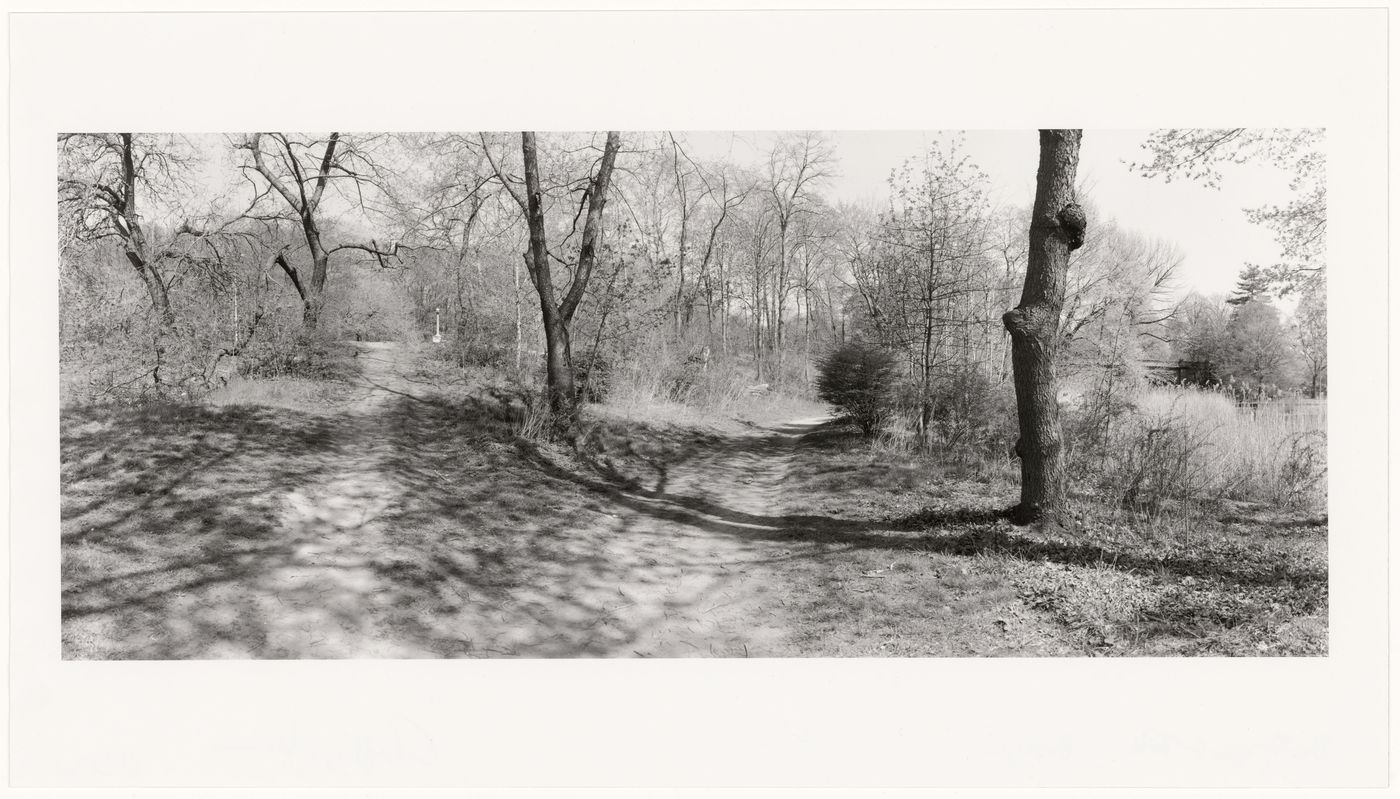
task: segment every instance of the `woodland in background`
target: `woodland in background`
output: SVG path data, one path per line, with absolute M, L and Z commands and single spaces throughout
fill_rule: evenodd
M 354 366 L 343 342 L 393 340 L 429 346 L 440 322 L 443 340 L 431 350 L 464 374 L 488 374 L 539 397 L 545 382 L 547 308 L 541 281 L 560 287 L 555 310 L 565 310 L 570 402 L 677 403 L 719 408 L 737 397 L 763 393 L 812 397 L 821 360 L 854 341 L 890 356 L 880 418 L 870 431 L 890 447 L 1005 463 L 1017 438 L 1009 343 L 1001 315 L 1017 303 L 1028 263 L 1029 209 L 993 205 L 986 175 L 962 153 L 957 136 L 945 137 L 892 172 L 886 201 L 868 206 L 830 202 L 823 193 L 840 166 L 831 143 L 817 133 L 783 134 L 755 165 L 697 158 L 681 134 L 626 133 L 615 146 L 602 134 L 541 134 L 534 164 L 523 163 L 519 134 L 257 134 L 194 138 L 162 134 L 64 134 L 58 138 L 62 386 L 64 403 L 195 401 L 233 381 L 333 379 Z M 1231 297 L 1180 296 L 1172 277 L 1182 258 L 1170 242 L 1121 228 L 1082 186 L 1077 199 L 1090 220 L 1086 239 L 1072 252 L 1055 356 L 1075 479 L 1116 482 L 1112 490 L 1135 501 L 1202 490 L 1203 475 L 1172 472 L 1171 459 L 1221 432 L 1186 424 L 1186 405 L 1321 397 L 1326 391 L 1326 313 L 1320 230 L 1309 239 L 1305 222 L 1326 217 L 1320 181 L 1287 206 L 1253 210 L 1253 220 L 1277 230 L 1288 265 L 1246 265 Z M 1147 175 L 1218 181 L 1210 158 L 1257 152 L 1308 179 L 1322 174 L 1315 139 L 1229 132 L 1204 139 L 1169 130 L 1147 142 L 1156 161 L 1135 167 Z M 1190 390 L 1156 408 L 1151 363 L 1192 363 Z M 1290 426 L 1277 440 L 1276 473 L 1318 455 Z M 1312 467 L 1283 493 L 1311 493 L 1323 477 Z M 1299 297 L 1291 316 L 1274 305 L 1280 294 Z M 1183 148 L 1212 156 L 1172 160 Z M 1211 484 L 1224 495 L 1245 489 Z

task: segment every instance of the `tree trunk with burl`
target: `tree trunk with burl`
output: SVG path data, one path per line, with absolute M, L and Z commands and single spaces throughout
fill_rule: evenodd
M 1054 362 L 1059 321 L 1064 302 L 1069 254 L 1083 244 L 1086 226 L 1084 210 L 1075 202 L 1074 186 L 1082 131 L 1078 130 L 1041 130 L 1039 169 L 1029 237 L 1030 251 L 1021 302 L 1002 319 L 1011 336 L 1013 369 L 1020 434 L 1015 450 L 1021 465 L 1021 502 L 1011 510 L 1011 520 L 1018 524 L 1042 523 L 1061 527 L 1065 523 L 1067 499 L 1064 446 L 1059 414 Z

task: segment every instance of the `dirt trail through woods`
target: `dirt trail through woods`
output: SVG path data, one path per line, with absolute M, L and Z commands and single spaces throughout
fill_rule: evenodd
M 66 480 L 64 607 L 64 657 L 212 658 L 227 657 L 648 656 L 769 656 L 792 653 L 785 609 L 792 596 L 780 569 L 802 535 L 788 520 L 784 484 L 798 438 L 822 419 L 703 438 L 651 461 L 646 474 L 608 475 L 561 449 L 521 447 L 480 429 L 488 423 L 443 398 L 405 346 L 362 343 L 353 395 L 336 413 L 313 417 L 257 408 L 239 412 L 236 431 L 209 427 L 232 423 L 224 413 L 175 431 L 105 443 L 76 436 L 65 446 L 87 462 L 84 446 L 125 452 L 121 464 Z M 122 484 L 158 485 L 125 511 Z M 155 446 L 187 453 L 168 464 L 144 453 Z M 113 421 L 81 426 L 115 436 L 125 428 Z
M 474 605 L 469 583 L 451 588 L 445 615 L 414 620 L 430 629 L 434 649 L 446 641 L 460 641 L 464 651 L 529 656 L 605 655 L 610 656 L 756 656 L 776 654 L 786 634 L 781 610 L 786 595 L 770 563 L 791 553 L 772 539 L 786 510 L 782 489 L 798 437 L 822 418 L 791 423 L 780 430 L 757 430 L 728 439 L 712 449 L 691 451 L 679 462 L 653 464 L 655 472 L 640 490 L 612 489 L 611 500 L 577 516 L 557 519 L 551 534 L 564 552 L 531 565 L 539 571 L 487 605 Z M 358 395 L 351 405 L 364 440 L 380 444 L 351 448 L 359 452 L 330 482 L 288 495 L 289 525 L 326 525 L 333 534 L 322 544 L 302 551 L 303 558 L 325 557 L 344 550 L 378 551 L 392 558 L 396 539 L 432 533 L 434 524 L 418 530 L 388 530 L 373 520 L 410 502 L 415 489 L 377 465 L 396 444 L 392 418 L 383 413 L 398 398 L 423 396 L 432 386 L 411 379 L 410 363 L 395 344 L 361 345 Z M 340 643 L 344 653 L 430 655 L 383 632 L 389 640 Z M 292 582 L 324 579 L 324 575 L 303 569 L 285 578 Z M 389 593 L 365 584 L 370 597 Z M 446 533 L 470 535 L 469 529 Z
M 289 490 L 283 498 L 281 522 L 291 539 L 299 542 L 285 564 L 267 577 L 275 584 L 280 614 L 292 623 L 276 625 L 279 633 L 268 642 L 269 651 L 289 655 L 412 657 L 431 654 L 413 643 L 376 635 L 385 631 L 377 623 L 363 623 L 384 615 L 383 603 L 394 598 L 376 566 L 393 547 L 385 520 L 401 503 L 410 490 L 393 470 L 382 467 L 397 451 L 390 418 L 386 413 L 395 396 L 411 395 L 403 347 L 390 341 L 357 344 L 360 373 L 351 382 L 354 391 L 345 406 L 346 423 L 337 428 L 338 452 L 314 473 L 316 478 Z M 286 602 L 286 597 L 316 597 L 326 602 Z M 343 620 L 364 617 L 347 624 Z
M 605 555 L 618 567 L 616 597 L 607 583 L 590 586 L 589 604 L 606 607 L 617 628 L 633 630 L 632 640 L 618 640 L 612 654 L 758 656 L 789 655 L 784 607 L 792 596 L 775 565 L 793 553 L 782 541 L 790 533 L 785 517 L 788 507 L 783 487 L 793 458 L 793 448 L 802 433 L 823 419 L 797 421 L 777 430 L 758 430 L 724 440 L 712 448 L 697 448 L 676 464 L 655 464 L 655 476 L 638 490 L 618 493 L 619 504 L 604 522 Z

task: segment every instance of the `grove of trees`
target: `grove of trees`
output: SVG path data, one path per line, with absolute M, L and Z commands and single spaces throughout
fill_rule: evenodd
M 1024 516 L 1061 505 L 1065 483 L 1059 410 L 1067 384 L 1109 414 L 1126 386 L 1141 382 L 1147 359 L 1210 363 L 1210 380 L 1255 391 L 1326 391 L 1325 186 L 1318 131 L 1170 131 L 1152 134 L 1144 176 L 1219 181 L 1221 163 L 1260 157 L 1292 171 L 1294 199 L 1250 211 L 1250 218 L 1277 234 L 1281 263 L 1242 266 L 1239 290 L 1229 298 L 1175 295 L 1180 254 L 1171 243 L 1122 228 L 1076 179 L 1080 131 L 1041 131 L 1037 189 L 1032 209 L 993 203 L 989 180 L 954 135 L 941 137 L 892 172 L 883 201 L 833 203 L 827 190 L 841 167 L 831 139 L 813 131 L 776 135 L 753 160 L 706 157 L 680 133 L 242 134 L 207 137 L 136 133 L 73 133 L 58 136 L 63 375 L 68 401 L 149 396 L 195 398 L 239 374 L 249 377 L 321 377 L 333 372 L 337 345 L 352 338 L 427 342 L 440 313 L 447 341 L 436 350 L 455 368 L 496 370 L 543 392 L 560 433 L 576 422 L 578 403 L 628 386 L 671 401 L 698 401 L 706 385 L 812 396 L 818 364 L 849 342 L 883 352 L 871 368 L 889 382 L 881 424 L 946 451 L 1013 452 L 1022 459 Z M 1274 302 L 1297 298 L 1290 316 Z

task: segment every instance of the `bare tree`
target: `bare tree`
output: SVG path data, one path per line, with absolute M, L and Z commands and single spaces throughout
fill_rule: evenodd
M 673 171 L 682 212 L 679 244 L 677 302 L 685 305 L 683 313 L 678 310 L 677 327 L 688 321 L 695 299 L 685 293 L 686 270 L 690 248 L 688 244 L 693 208 L 708 199 L 712 206 L 704 246 L 700 253 L 697 282 L 703 284 L 706 298 L 707 329 L 713 324 L 715 299 L 723 295 L 723 278 L 717 280 L 710 267 L 715 263 L 721 241 L 720 236 L 731 213 L 741 207 L 753 191 L 752 186 L 746 186 L 733 179 L 728 165 L 720 164 L 710 167 L 699 164 L 680 146 L 673 134 L 669 134 L 673 148 Z M 692 175 L 698 180 L 703 190 L 695 202 L 690 201 L 687 178 Z M 687 161 L 688 169 L 682 169 L 680 159 Z
M 289 133 L 253 133 L 238 146 L 251 154 L 253 163 L 243 168 L 255 171 L 268 185 L 258 196 L 274 191 L 284 202 L 288 213 L 257 217 L 266 220 L 281 218 L 294 222 L 304 241 L 311 264 L 310 275 L 303 274 L 288 258 L 288 246 L 277 250 L 270 259 L 287 275 L 303 304 L 303 327 L 309 331 L 318 327 L 323 306 L 331 256 L 341 251 L 361 251 L 374 257 L 380 266 L 387 266 L 385 258 L 397 258 L 400 244 L 396 241 L 386 247 L 375 241 L 328 244 L 326 240 L 328 208 L 323 207 L 328 189 L 334 182 L 339 195 L 365 208 L 367 189 L 387 194 L 386 185 L 366 146 L 335 132 L 325 139 L 295 137 Z M 264 141 L 271 143 L 271 152 L 265 149 Z
M 514 222 L 513 203 L 507 209 L 494 185 L 497 181 L 477 135 L 452 133 L 423 137 L 417 143 L 417 150 L 423 160 L 431 165 L 426 183 L 420 190 L 422 206 L 419 210 L 424 246 L 445 256 L 450 269 L 451 293 L 448 318 L 459 365 L 466 365 L 467 342 L 481 343 L 487 334 L 487 299 L 493 292 L 495 280 L 486 274 L 482 246 L 511 232 L 502 217 L 510 216 L 510 224 Z
M 175 228 L 160 241 L 149 237 L 144 216 L 146 203 L 162 192 L 173 192 L 181 178 L 178 173 L 184 162 L 170 142 L 158 143 L 156 137 L 130 133 L 73 133 L 59 135 L 61 162 L 58 184 L 60 208 L 69 213 L 74 237 L 86 242 L 116 238 L 128 262 L 142 281 L 161 326 L 167 328 L 175 323 L 169 297 L 168 264 L 190 254 L 177 244 L 196 230 L 188 223 Z
M 1017 523 L 1043 522 L 1062 525 L 1066 508 L 1067 490 L 1054 364 L 1070 253 L 1083 245 L 1087 224 L 1083 210 L 1075 201 L 1074 189 L 1082 131 L 1075 129 L 1049 129 L 1039 131 L 1040 155 L 1031 225 L 1029 259 L 1020 304 L 1002 317 L 1012 339 L 1012 355 L 1020 434 L 1014 450 L 1021 460 L 1021 498 L 1011 517 Z
M 797 221 L 802 215 L 813 213 L 820 205 L 814 189 L 835 175 L 835 149 L 817 133 L 807 132 L 800 135 L 780 137 L 769 154 L 767 169 L 767 189 L 777 228 L 777 263 L 773 275 L 773 286 L 769 300 L 771 306 L 773 346 L 778 355 L 780 378 L 783 355 L 785 303 L 791 289 L 793 240 Z
M 193 198 L 190 174 L 198 165 L 191 145 L 182 136 L 126 133 L 68 133 L 58 136 L 60 160 L 57 195 L 67 237 L 76 245 L 113 240 L 144 287 L 154 316 L 153 362 L 143 375 L 149 375 L 158 389 L 162 386 L 169 337 L 177 331 L 177 315 L 171 297 L 173 287 L 187 274 L 201 275 L 214 290 L 236 284 L 231 277 L 240 241 L 248 242 L 246 233 L 235 228 L 242 215 L 216 213 L 216 206 Z M 208 376 L 186 372 L 176 382 Z M 237 348 L 238 331 L 232 337 Z
M 556 296 L 551 260 L 559 257 L 549 250 L 546 232 L 544 198 L 541 183 L 536 133 L 528 131 L 521 134 L 524 175 L 524 194 L 514 180 L 505 175 L 483 139 L 483 145 L 496 175 L 526 216 L 529 233 L 529 248 L 524 255 L 528 272 L 539 297 L 546 341 L 547 390 L 556 433 L 566 434 L 572 431 L 577 422 L 577 406 L 570 340 L 570 325 L 584 295 L 595 265 L 603 214 L 615 161 L 620 147 L 620 133 L 609 131 L 596 170 L 583 184 L 578 212 L 586 211 L 578 254 L 574 263 L 564 263 L 573 274 L 561 300 Z

